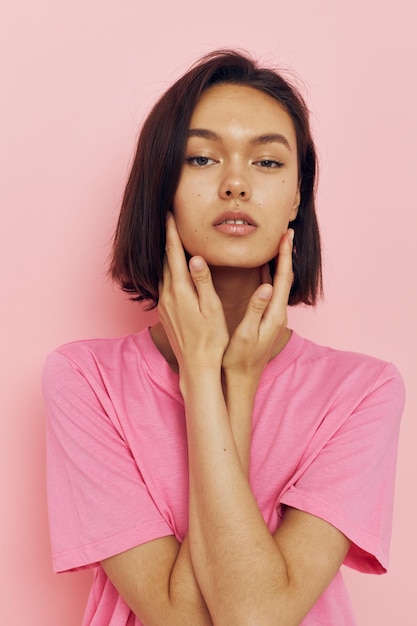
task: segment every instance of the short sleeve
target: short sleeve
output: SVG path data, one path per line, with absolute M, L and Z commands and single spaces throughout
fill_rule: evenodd
M 117 421 L 112 414 L 113 408 L 104 383 L 96 380 L 94 385 L 77 364 L 66 355 L 57 351 L 48 356 L 43 375 L 43 391 L 47 412 L 47 471 L 48 503 L 54 571 L 63 571 L 96 565 L 99 561 L 156 538 L 172 534 L 172 531 L 154 503 Z
M 328 521 L 346 535 L 353 542 L 344 564 L 363 572 L 383 573 L 387 570 L 392 522 L 394 486 L 400 420 L 404 404 L 404 388 L 402 379 L 395 367 L 389 364 L 385 364 L 374 383 L 355 408 L 343 421 L 341 425 L 300 477 L 281 496 L 280 503 L 302 510 Z M 332 420 L 331 413 L 325 419 Z M 341 410 L 336 406 L 335 411 Z

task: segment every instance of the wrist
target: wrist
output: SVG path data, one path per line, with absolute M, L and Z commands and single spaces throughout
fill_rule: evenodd
M 222 370 L 222 377 L 229 394 L 233 393 L 236 395 L 242 395 L 246 397 L 251 396 L 256 392 L 260 377 L 261 371 L 259 375 L 252 370 L 247 370 L 223 367 Z
M 192 364 L 188 364 L 179 368 L 179 385 L 183 396 L 187 395 L 198 394 L 205 395 L 221 388 L 221 364 L 220 363 L 194 361 Z

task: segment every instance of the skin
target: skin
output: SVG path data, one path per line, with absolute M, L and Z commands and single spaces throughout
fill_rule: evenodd
M 191 135 L 186 146 L 185 162 L 174 202 L 174 213 L 179 234 L 185 248 L 192 255 L 201 255 L 210 266 L 213 282 L 225 308 L 227 321 L 234 327 L 242 319 L 249 299 L 260 282 L 259 268 L 277 255 L 279 242 L 287 230 L 289 221 L 295 219 L 300 201 L 296 138 L 291 118 L 276 100 L 257 90 L 235 85 L 220 85 L 205 92 L 197 105 L 190 122 L 190 134 L 199 129 L 215 132 L 219 139 L 213 140 Z M 257 224 L 256 230 L 245 237 L 224 235 L 213 228 L 213 223 L 226 212 L 238 217 L 242 212 Z M 285 137 L 287 144 L 275 141 L 259 144 L 251 143 L 256 139 L 274 135 Z M 205 160 L 207 165 L 197 166 Z
M 245 626 L 294 626 L 299 623 L 337 572 L 349 548 L 349 540 L 330 524 L 304 512 L 288 508 L 278 529 L 270 535 L 248 483 L 251 418 L 255 394 L 264 365 L 284 347 L 291 334 L 287 326 L 287 305 L 292 279 L 292 232 L 287 225 L 296 216 L 299 199 L 296 141 L 291 119 L 277 101 L 251 88 L 233 85 L 218 85 L 205 92 L 192 115 L 190 130 L 204 129 L 216 134 L 190 137 L 172 215 L 168 217 L 166 255 L 159 307 L 160 322 L 151 332 L 157 347 L 180 376 L 180 389 L 184 399 L 189 457 L 189 533 L 181 545 L 172 537 L 161 538 L 110 558 L 101 564 L 114 584 L 144 625 Z M 218 218 L 235 211 L 256 227 L 242 227 L 243 234 L 235 234 L 239 227 L 218 228 Z M 265 264 L 277 255 L 277 270 L 272 284 Z M 279 141 L 264 141 L 273 134 L 281 136 Z M 188 268 L 183 248 L 192 255 Z

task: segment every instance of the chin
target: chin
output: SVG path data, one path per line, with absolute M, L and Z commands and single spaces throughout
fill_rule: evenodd
M 259 268 L 268 263 L 272 264 L 273 269 L 275 269 L 275 257 L 272 252 L 269 256 L 263 255 L 251 255 L 247 248 L 239 251 L 227 250 L 223 250 L 215 254 L 207 249 L 206 250 L 190 247 L 188 249 L 184 247 L 185 256 L 188 264 L 191 257 L 196 256 L 201 256 L 209 266 L 219 268 L 252 269 Z
M 270 261 L 266 260 L 255 260 L 251 261 L 246 259 L 241 261 L 239 260 L 234 261 L 230 258 L 225 260 L 206 260 L 207 264 L 211 267 L 216 268 L 222 268 L 248 270 L 258 269 L 265 265 L 269 263 L 271 267 L 275 270 L 275 261 L 273 260 Z

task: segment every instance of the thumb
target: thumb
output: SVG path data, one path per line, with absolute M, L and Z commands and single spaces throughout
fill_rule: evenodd
M 272 297 L 273 291 L 273 287 L 268 283 L 264 283 L 255 291 L 250 300 L 244 317 L 238 328 L 240 333 L 244 336 L 249 337 L 254 336 L 258 336 L 259 331 L 265 312 Z
M 197 256 L 190 258 L 189 265 L 190 273 L 193 280 L 196 285 L 201 284 L 205 284 L 211 281 L 211 277 L 209 269 L 206 263 L 202 257 Z
M 262 316 L 270 301 L 273 293 L 273 289 L 272 285 L 268 283 L 264 283 L 255 291 L 249 303 L 248 308 L 248 312 L 255 316 Z
M 210 270 L 207 264 L 203 258 L 198 256 L 190 258 L 189 264 L 190 274 L 196 288 L 200 305 L 200 308 L 210 308 L 217 299 L 217 295 L 214 288 Z

